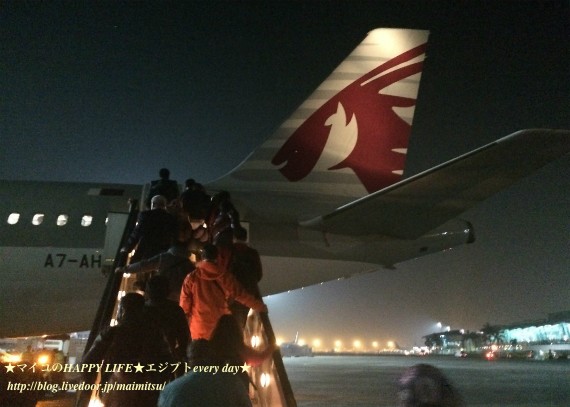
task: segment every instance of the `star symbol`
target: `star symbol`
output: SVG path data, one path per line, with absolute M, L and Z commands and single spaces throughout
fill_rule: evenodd
M 10 363 L 9 364 L 5 366 L 6 370 L 6 372 L 10 372 L 14 373 L 14 368 L 17 366 L 15 366 Z
M 241 365 L 242 373 L 246 372 L 244 373 L 249 373 L 250 366 L 245 363 L 244 364 L 242 367 Z
M 138 372 L 142 373 L 143 371 L 144 365 L 140 364 L 140 362 L 139 362 L 134 366 L 135 368 L 135 373 L 139 373 Z

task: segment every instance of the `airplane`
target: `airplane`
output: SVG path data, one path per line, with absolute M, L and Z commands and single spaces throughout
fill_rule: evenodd
M 476 235 L 470 221 L 458 218 L 466 210 L 570 151 L 570 131 L 531 129 L 512 134 L 414 176 L 404 177 L 407 150 L 429 35 L 428 31 L 403 29 L 377 29 L 372 31 L 295 112 L 262 145 L 226 176 L 204 184 L 209 192 L 228 191 L 248 232 L 250 244 L 260 252 L 264 269 L 260 290 L 264 296 L 386 268 L 394 268 L 398 263 L 473 242 Z M 2 201 L 0 215 L 0 269 L 2 273 L 2 294 L 0 298 L 0 338 L 40 335 L 88 330 L 93 321 L 106 281 L 102 271 L 110 269 L 125 226 L 130 199 L 144 200 L 146 185 L 19 181 L 0 180 Z

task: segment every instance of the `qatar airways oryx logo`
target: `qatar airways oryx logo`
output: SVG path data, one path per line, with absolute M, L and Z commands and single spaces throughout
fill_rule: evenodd
M 385 88 L 421 72 L 423 61 L 413 61 L 425 53 L 426 44 L 422 44 L 391 59 L 372 70 L 340 91 L 317 110 L 291 135 L 272 159 L 272 164 L 282 166 L 279 170 L 290 181 L 300 181 L 313 171 L 317 162 L 322 162 L 324 155 L 327 163 L 326 170 L 352 169 L 368 192 L 372 192 L 392 184 L 400 179 L 403 171 L 411 126 L 395 112 L 394 108 L 406 108 L 414 106 L 416 101 L 415 97 L 405 97 L 381 93 Z M 336 141 L 331 145 L 333 137 Z

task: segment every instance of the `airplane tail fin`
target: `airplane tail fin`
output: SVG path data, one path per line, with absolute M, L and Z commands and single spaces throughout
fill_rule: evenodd
M 397 29 L 377 29 L 372 31 L 295 112 L 275 132 L 272 136 L 227 176 L 210 184 L 215 188 L 248 191 L 264 189 L 276 192 L 316 193 L 340 197 L 345 201 L 361 197 L 399 181 L 403 172 L 428 35 L 428 31 Z

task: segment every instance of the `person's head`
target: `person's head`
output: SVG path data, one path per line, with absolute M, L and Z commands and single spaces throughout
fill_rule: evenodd
M 210 339 L 211 350 L 217 358 L 224 360 L 229 360 L 239 358 L 240 352 L 244 345 L 242 331 L 239 326 L 237 321 L 233 315 L 227 314 L 220 317 Z
M 165 197 L 161 195 L 155 195 L 151 200 L 151 209 L 165 209 L 167 205 L 167 202 Z
M 135 318 L 143 314 L 145 301 L 143 296 L 137 293 L 130 292 L 121 298 L 119 306 L 117 318 L 120 321 L 131 318 Z
M 200 250 L 200 257 L 202 261 L 216 262 L 218 253 L 217 247 L 213 245 L 208 243 L 203 246 Z
M 208 340 L 202 339 L 197 339 L 199 340 L 194 340 L 190 343 L 189 352 L 188 362 L 190 366 L 204 365 L 208 365 L 213 362 L 213 358 L 210 344 Z
M 187 189 L 191 189 L 195 184 L 195 180 L 192 178 L 188 178 L 190 179 L 186 179 L 185 184 L 185 188 Z
M 428 364 L 418 364 L 409 368 L 402 374 L 398 380 L 398 394 L 399 402 L 401 407 L 457 407 L 462 405 L 460 397 L 444 375 L 440 370 L 433 366 Z
M 211 198 L 212 204 L 218 206 L 223 202 L 230 201 L 230 195 L 228 191 L 223 190 L 217 193 Z
M 161 168 L 159 171 L 159 175 L 161 179 L 163 179 L 168 180 L 170 175 L 170 171 L 166 168 Z
M 147 284 L 147 295 L 150 300 L 157 301 L 166 299 L 169 293 L 169 284 L 168 280 L 165 276 L 161 275 L 153 275 L 149 280 Z

